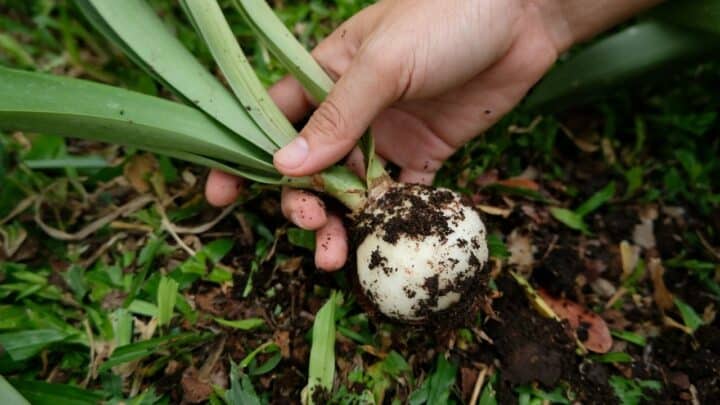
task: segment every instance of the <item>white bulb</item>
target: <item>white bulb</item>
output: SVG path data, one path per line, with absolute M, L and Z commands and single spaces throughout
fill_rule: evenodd
M 365 229 L 366 235 L 357 248 L 357 271 L 360 284 L 364 293 L 380 312 L 393 319 L 410 322 L 421 322 L 435 313 L 448 309 L 482 289 L 480 285 L 473 285 L 479 280 L 488 256 L 485 227 L 479 215 L 473 208 L 463 204 L 460 196 L 447 189 L 438 189 L 415 185 L 394 185 L 373 202 L 358 222 L 360 229 Z

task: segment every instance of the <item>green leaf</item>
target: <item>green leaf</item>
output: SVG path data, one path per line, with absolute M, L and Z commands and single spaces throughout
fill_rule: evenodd
M 12 385 L 33 405 L 96 405 L 102 402 L 107 396 L 103 393 L 86 390 L 66 384 L 53 384 L 40 381 L 24 380 L 16 379 L 11 381 Z
M 110 316 L 113 327 L 114 340 L 117 348 L 131 343 L 133 331 L 133 317 L 127 309 L 123 308 L 117 308 Z
M 633 362 L 633 358 L 628 354 L 624 352 L 610 352 L 604 354 L 590 357 L 595 361 L 603 363 L 629 363 Z
M 8 382 L 1 374 L 0 376 L 0 404 L 15 405 L 30 405 L 30 403 L 11 385 Z
M 382 363 L 383 370 L 388 374 L 393 377 L 397 377 L 406 372 L 410 372 L 411 368 L 407 362 L 400 354 L 393 350 L 387 356 Z
M 451 389 L 455 382 L 457 371 L 457 366 L 445 359 L 444 355 L 440 354 L 437 357 L 436 369 L 423 384 L 419 391 L 414 392 L 410 397 L 409 403 L 412 405 L 425 404 L 444 404 L 449 403 L 450 393 Z
M 536 387 L 520 386 L 515 389 L 515 391 L 522 394 L 526 394 L 533 398 L 538 398 L 553 404 L 570 404 L 570 401 L 566 397 L 561 387 L 556 387 L 552 392 L 547 392 L 543 390 Z
M 26 308 L 21 306 L 0 305 L 0 330 L 7 329 L 21 329 L 26 328 L 30 325 Z
M 90 22 L 112 42 L 116 44 L 138 64 L 184 98 L 204 111 L 231 130 L 266 152 L 273 153 L 277 148 L 251 119 L 241 104 L 193 56 L 168 30 L 145 0 L 78 0 L 77 2 Z
M 502 235 L 496 234 L 490 234 L 487 238 L 487 242 L 490 256 L 500 258 L 507 258 L 510 256 L 510 252 L 508 251 L 507 247 L 502 239 Z
M 692 307 L 679 298 L 675 297 L 674 302 L 680 313 L 682 317 L 684 324 L 691 330 L 689 331 L 695 332 L 699 327 L 703 325 L 704 321 L 703 320 Z
M 74 168 L 78 169 L 99 168 L 110 167 L 109 163 L 101 157 L 97 156 L 67 156 L 53 159 L 41 159 L 25 160 L 22 162 L 32 169 L 55 169 Z
M 5 33 L 0 33 L 0 51 L 12 57 L 20 66 L 27 67 L 33 67 L 35 63 L 32 57 L 24 48 L 22 44 L 21 44 L 11 36 Z
M 157 290 L 158 320 L 158 325 L 163 326 L 170 323 L 170 321 L 173 315 L 179 284 L 173 279 L 169 277 L 163 276 L 160 280 Z
M 149 302 L 137 299 L 135 299 L 127 307 L 129 312 L 136 314 L 152 317 L 156 317 L 158 314 L 158 307 L 155 305 Z
M 265 0 L 233 0 L 234 4 L 260 39 L 303 86 L 316 102 L 322 102 L 333 86 L 333 81 L 322 68 L 275 14 Z
M 647 344 L 645 337 L 628 331 L 620 330 L 612 330 L 611 335 L 618 338 L 643 347 Z
M 586 201 L 577 208 L 574 212 L 580 217 L 584 217 L 588 214 L 596 210 L 601 206 L 607 202 L 614 196 L 615 192 L 615 183 L 610 181 L 605 187 L 594 194 Z
M 651 389 L 657 391 L 659 391 L 662 387 L 659 382 L 652 380 L 630 380 L 616 375 L 610 376 L 610 384 L 617 397 L 620 399 L 621 404 L 626 405 L 637 405 L 641 403 L 642 399 L 646 398 L 642 391 L 645 389 Z
M 578 215 L 574 212 L 570 210 L 564 208 L 554 207 L 550 207 L 550 212 L 553 217 L 560 222 L 573 229 L 578 230 L 584 233 L 589 233 L 587 227 L 583 221 L 582 217 Z
M 258 173 L 269 177 L 278 176 L 272 165 L 270 156 L 219 126 L 199 111 L 176 103 L 112 87 L 85 81 L 42 74 L 17 71 L 0 67 L 0 94 L 13 95 L 0 98 L 0 129 L 7 129 L 51 133 L 62 136 L 77 137 L 131 146 L 191 161 L 195 158 L 208 162 L 217 159 L 237 164 L 236 170 L 240 172 Z
M 497 401 L 496 396 L 497 394 L 494 388 L 494 385 L 497 379 L 498 373 L 494 373 L 485 386 L 480 396 L 478 404 L 481 405 L 497 405 Z
M 316 243 L 315 236 L 315 232 L 294 227 L 292 227 L 287 230 L 288 241 L 293 245 L 297 246 L 313 251 L 315 250 Z
M 34 356 L 49 345 L 65 340 L 69 335 L 55 329 L 37 329 L 35 330 L 25 330 L 0 334 L 0 347 L 15 361 L 20 361 L 28 359 Z
M 197 30 L 207 44 L 230 86 L 248 114 L 259 128 L 273 141 L 276 146 L 283 146 L 291 141 L 297 134 L 294 128 L 270 97 L 245 56 L 228 24 L 218 3 L 214 0 L 182 0 L 181 4 Z
M 225 392 L 225 400 L 228 405 L 261 405 L 261 402 L 248 376 L 242 372 L 241 368 L 233 362 L 231 360 L 231 372 L 230 381 L 231 385 L 230 389 Z
M 192 332 L 177 334 L 160 337 L 116 348 L 108 359 L 100 366 L 99 371 L 101 372 L 121 364 L 143 358 L 163 350 L 175 349 L 176 353 L 180 347 L 192 345 L 196 343 L 204 341 L 212 337 L 213 334 Z
M 271 358 L 261 365 L 255 368 L 250 369 L 249 375 L 254 376 L 265 374 L 271 371 L 279 364 L 282 359 L 282 353 L 278 350 Z
M 312 397 L 316 389 L 323 389 L 328 392 L 332 389 L 335 371 L 335 314 L 338 297 L 338 293 L 333 291 L 330 297 L 317 313 L 313 324 L 312 337 L 312 341 L 309 364 L 308 389 L 309 403 L 313 403 Z
M 272 341 L 267 341 L 261 345 L 256 348 L 246 356 L 239 364 L 240 369 L 244 369 L 248 367 L 255 359 L 258 354 L 263 353 L 278 351 L 279 347 Z
M 669 23 L 676 24 L 693 29 L 702 30 L 716 35 L 720 35 L 720 4 L 715 0 L 685 0 L 679 1 L 669 2 L 658 7 L 650 14 L 653 16 Z
M 213 318 L 216 322 L 224 326 L 230 327 L 235 329 L 244 330 L 246 331 L 256 329 L 264 325 L 265 321 L 260 318 L 251 318 L 239 320 L 227 320 L 220 318 Z
M 225 256 L 231 251 L 234 245 L 234 241 L 232 239 L 224 238 L 215 240 L 205 245 L 197 254 L 203 254 L 215 264 L 219 263 L 222 259 Z
M 365 180 L 367 188 L 371 189 L 383 182 L 391 180 L 390 179 L 389 175 L 375 153 L 375 142 L 372 134 L 369 129 L 360 139 L 359 146 L 364 158 L 365 170 Z
M 546 109 L 552 107 L 563 107 L 597 95 L 607 94 L 610 89 L 621 84 L 626 85 L 630 80 L 643 77 L 673 62 L 684 61 L 700 56 L 717 54 L 720 49 L 720 41 L 715 37 L 703 33 L 685 29 L 669 23 L 658 21 L 647 21 L 632 25 L 588 46 L 557 66 L 548 73 L 525 100 L 525 106 L 530 109 Z

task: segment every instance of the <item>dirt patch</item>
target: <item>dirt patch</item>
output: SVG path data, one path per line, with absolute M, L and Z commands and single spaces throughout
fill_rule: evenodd
M 498 403 L 517 403 L 517 395 L 512 388 L 518 385 L 539 383 L 547 389 L 553 389 L 562 381 L 570 383 L 577 399 L 584 403 L 615 403 L 616 400 L 607 380 L 608 372 L 602 364 L 584 363 L 576 354 L 576 344 L 567 324 L 541 317 L 530 305 L 520 287 L 507 276 L 497 280 L 498 287 L 504 296 L 494 302 L 493 306 L 500 320 L 490 320 L 484 329 L 493 341 L 501 366 L 501 383 L 498 388 Z

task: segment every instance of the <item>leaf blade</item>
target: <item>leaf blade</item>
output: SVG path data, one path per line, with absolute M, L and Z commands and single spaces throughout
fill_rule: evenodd
M 170 32 L 148 4 L 141 0 L 82 0 L 86 3 L 83 10 L 92 10 L 85 16 L 112 42 L 116 43 L 147 71 L 159 78 L 170 88 L 201 109 L 231 130 L 266 152 L 273 153 L 277 148 L 250 118 L 242 106 L 193 56 Z
M 251 66 L 237 42 L 217 1 L 209 0 L 182 0 L 183 7 L 190 18 L 194 23 L 196 29 L 211 51 L 215 60 L 233 91 L 257 126 L 278 146 L 283 146 L 291 141 L 298 134 L 293 127 L 270 97 Z
M 37 73 L 26 72 L 0 67 L 0 94 L 11 95 L 0 98 L 0 128 L 48 133 L 69 137 L 76 137 L 132 146 L 148 150 L 169 150 L 183 156 L 201 154 L 205 157 L 239 164 L 270 176 L 279 176 L 271 164 L 271 156 L 217 124 L 201 112 L 180 104 L 130 91 L 86 81 Z
M 318 103 L 326 97 L 333 85 L 333 81 L 297 39 L 293 35 L 277 16 L 265 0 L 234 0 L 233 3 L 246 20 L 256 34 L 270 50 L 303 86 Z

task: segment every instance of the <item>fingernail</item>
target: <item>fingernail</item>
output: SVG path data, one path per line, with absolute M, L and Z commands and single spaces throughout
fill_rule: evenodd
M 307 141 L 302 137 L 298 136 L 290 143 L 275 153 L 274 158 L 275 164 L 282 167 L 282 168 L 291 169 L 297 168 L 303 164 L 307 158 L 309 153 L 309 149 Z

